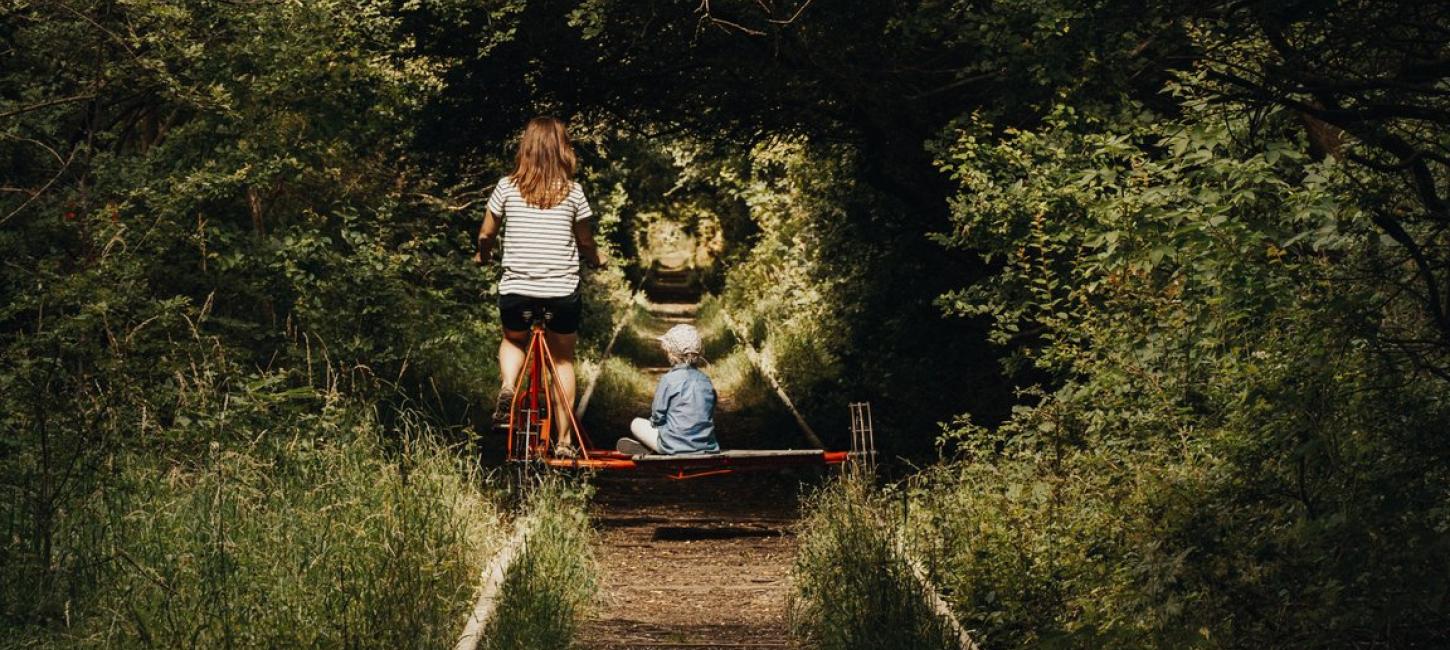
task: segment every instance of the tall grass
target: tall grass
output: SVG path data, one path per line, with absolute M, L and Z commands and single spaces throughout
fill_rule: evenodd
M 720 298 L 713 295 L 705 295 L 701 300 L 695 315 L 695 325 L 704 343 L 703 355 L 710 360 L 721 359 L 737 348 L 737 340 L 729 329 L 724 317 L 724 307 Z
M 777 399 L 770 388 L 769 382 L 749 358 L 744 349 L 738 348 L 729 353 L 713 358 L 705 369 L 719 391 L 730 394 L 734 399 L 746 404 L 757 404 L 770 403 Z
M 926 605 L 922 586 L 914 580 L 911 570 L 898 552 L 887 499 L 877 491 L 869 477 L 848 475 L 822 488 L 808 499 L 801 526 L 803 533 L 794 568 L 795 591 L 790 603 L 790 619 L 795 634 L 811 647 L 827 650 L 956 648 L 951 628 Z
M 615 343 L 613 355 L 629 360 L 642 367 L 660 367 L 669 365 L 668 359 L 656 339 L 676 324 L 651 312 L 650 302 L 637 301 L 630 306 L 633 311 L 629 325 L 623 329 Z M 713 360 L 724 357 L 735 348 L 736 342 L 725 323 L 720 301 L 716 296 L 703 295 L 694 313 L 693 324 L 699 332 L 704 344 L 702 352 L 706 359 Z
M 582 424 L 589 433 L 594 444 L 599 447 L 612 448 L 617 438 L 627 434 L 631 418 L 648 416 L 657 379 L 621 358 L 612 357 L 605 360 L 598 372 L 593 394 Z
M 664 367 L 669 365 L 668 358 L 656 338 L 669 329 L 670 325 L 650 312 L 647 304 L 636 302 L 630 307 L 634 312 L 628 325 L 621 330 L 612 352 L 613 357 L 625 359 L 641 367 Z
M 585 508 L 588 494 L 585 485 L 550 476 L 529 497 L 525 516 L 532 521 L 524 551 L 509 566 L 502 585 L 498 605 L 485 631 L 482 647 L 488 650 L 510 650 L 561 649 L 569 646 L 596 591 L 597 581 L 589 549 L 590 532 Z
M 50 628 L 9 631 L 0 645 L 39 647 L 436 647 L 449 644 L 468 608 L 479 572 L 499 538 L 497 511 L 475 477 L 422 429 L 403 436 L 400 447 L 385 451 L 380 428 L 370 415 L 351 412 L 322 414 L 306 426 L 287 431 L 258 431 L 256 440 L 226 444 L 214 441 L 196 457 L 159 458 L 153 453 L 118 453 L 108 461 L 112 480 L 66 515 L 64 554 L 100 565 L 96 581 L 67 600 L 65 620 Z

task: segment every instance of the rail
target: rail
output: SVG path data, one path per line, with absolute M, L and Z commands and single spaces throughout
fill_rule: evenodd
M 529 534 L 533 524 L 533 518 L 526 516 L 516 521 L 514 533 L 501 549 L 496 553 L 482 573 L 484 583 L 474 607 L 455 646 L 455 650 L 476 650 L 497 607 L 501 588 L 508 570 L 514 559 L 525 551 Z M 603 364 L 608 358 L 621 332 L 633 319 L 635 311 L 633 307 L 641 294 L 643 284 L 653 270 L 642 276 L 631 294 L 629 302 L 630 310 L 616 323 L 609 340 L 600 358 L 598 369 L 593 373 L 576 409 L 576 418 L 582 418 L 603 369 Z
M 524 552 L 529 534 L 533 524 L 533 518 L 525 516 L 516 521 L 514 533 L 501 549 L 493 557 L 483 571 L 484 583 L 478 599 L 455 646 L 455 650 L 476 650 L 497 607 L 502 586 L 508 570 L 514 559 Z
M 896 545 L 898 554 L 909 570 L 921 589 L 923 599 L 937 617 L 944 621 L 951 629 L 956 638 L 959 650 L 983 650 L 975 642 L 945 600 L 935 588 L 921 562 L 912 557 L 902 539 L 898 538 Z
M 763 355 L 755 349 L 743 330 L 728 312 L 721 312 L 727 326 L 745 351 L 748 358 L 767 380 L 774 392 L 792 415 L 808 442 L 816 448 L 825 449 L 826 445 L 821 440 L 792 401 L 773 371 L 764 361 Z

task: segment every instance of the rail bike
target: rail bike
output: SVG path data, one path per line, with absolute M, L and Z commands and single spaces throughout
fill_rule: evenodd
M 556 364 L 545 337 L 545 323 L 552 315 L 544 313 L 528 315 L 532 324 L 523 368 L 516 385 L 507 423 L 507 460 L 516 463 L 530 463 L 556 469 L 642 472 L 677 479 L 691 479 L 747 471 L 809 466 L 838 466 L 853 459 L 874 456 L 874 434 L 871 430 L 869 405 L 852 404 L 852 451 L 832 451 L 820 449 L 739 449 L 708 453 L 660 454 L 627 454 L 615 450 L 596 447 L 581 426 L 571 404 L 562 403 L 556 385 Z M 575 440 L 574 455 L 559 455 L 554 449 L 565 421 Z

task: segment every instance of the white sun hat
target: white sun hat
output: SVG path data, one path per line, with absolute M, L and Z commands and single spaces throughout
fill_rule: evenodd
M 658 339 L 667 354 L 671 356 L 684 357 L 688 355 L 702 355 L 702 342 L 698 331 L 694 326 L 687 324 L 677 324 Z

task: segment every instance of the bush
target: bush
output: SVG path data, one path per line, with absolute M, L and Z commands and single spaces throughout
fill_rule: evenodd
M 923 476 L 914 531 L 932 552 L 938 578 L 950 587 L 959 613 L 995 647 L 1438 647 L 1450 636 L 1443 576 L 1450 560 L 1447 458 L 1437 436 L 1450 425 L 1447 383 L 1429 372 L 1434 362 L 1397 342 L 1399 331 L 1434 339 L 1418 304 L 1406 303 L 1401 272 L 1370 216 L 1386 186 L 1332 158 L 1316 160 L 1296 136 L 1296 116 L 1270 110 L 1255 122 L 1202 97 L 1186 95 L 1181 115 L 1166 117 L 1129 105 L 1108 115 L 1082 115 L 1064 105 L 1032 132 L 974 124 L 959 133 L 941 163 L 963 186 L 953 205 L 957 227 L 942 241 L 987 252 L 1000 273 L 942 299 L 950 310 L 993 318 L 995 338 L 1045 385 L 1026 391 L 1009 422 L 991 432 L 963 419 L 942 440 L 959 462 Z
M 597 582 L 589 547 L 590 531 L 585 510 L 588 494 L 584 486 L 548 476 L 530 495 L 525 515 L 532 523 L 524 551 L 510 564 L 500 591 L 500 601 L 484 633 L 486 650 L 532 650 L 540 648 L 568 648 L 584 616 L 586 607 L 595 594 Z
M 1202 557 L 1189 539 L 1214 519 L 1198 509 L 1206 504 L 1187 497 L 1210 487 L 1214 466 L 1146 454 L 1132 459 L 1126 472 L 1116 451 L 1069 451 L 1058 461 L 1040 452 L 936 467 L 912 479 L 909 537 L 964 626 L 978 631 L 978 640 L 987 647 L 1182 648 L 1217 644 L 1231 618 L 1209 606 L 1214 596 L 1211 585 L 1187 585 L 1191 562 Z
M 951 627 L 933 613 L 924 599 L 923 587 L 915 578 L 896 546 L 898 530 L 888 523 L 890 508 L 881 494 L 875 491 L 869 478 L 847 476 L 817 491 L 806 504 L 807 513 L 801 524 L 803 535 L 794 568 L 795 593 L 790 604 L 790 620 L 795 633 L 813 647 L 828 650 L 907 648 L 922 649 L 958 647 Z

